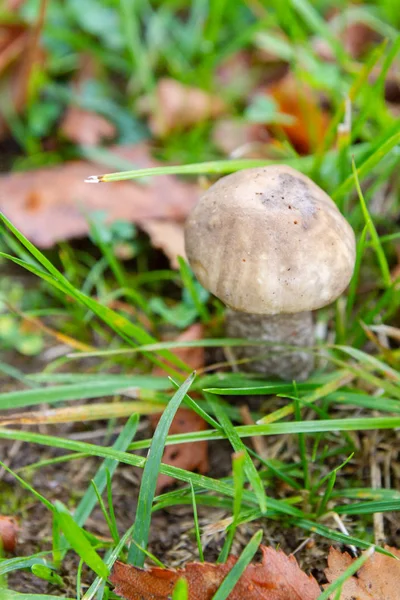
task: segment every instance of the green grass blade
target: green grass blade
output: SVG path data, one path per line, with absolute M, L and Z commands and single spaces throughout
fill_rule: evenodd
M 147 548 L 148 538 L 151 519 L 151 510 L 155 494 L 157 478 L 160 471 L 161 461 L 168 432 L 174 417 L 183 399 L 190 387 L 195 376 L 193 372 L 186 380 L 174 395 L 161 417 L 157 427 L 155 431 L 144 470 L 138 500 L 135 523 L 132 536 L 138 545 L 145 549 Z M 143 566 L 145 558 L 145 554 L 136 545 L 131 544 L 128 556 L 128 562 L 139 567 Z
M 364 554 L 357 559 L 340 575 L 336 578 L 334 582 L 330 585 L 318 596 L 317 600 L 328 600 L 336 590 L 340 589 L 342 585 L 364 565 L 367 560 L 371 557 L 375 550 L 374 546 L 371 546 Z
M 374 224 L 369 214 L 368 210 L 360 185 L 358 172 L 356 168 L 354 158 L 352 160 L 352 167 L 354 179 L 363 215 L 371 237 L 372 245 L 376 254 L 385 287 L 390 287 L 392 283 L 389 266 L 377 232 Z M 399 144 L 400 142 L 400 133 L 397 136 Z
M 75 521 L 79 526 L 83 526 L 89 516 L 97 503 L 96 495 L 93 489 L 89 487 L 74 512 L 73 517 Z M 139 419 L 137 415 L 132 415 L 126 424 L 113 445 L 114 449 L 120 451 L 126 451 L 135 436 Z M 100 494 L 105 490 L 107 482 L 107 471 L 111 478 L 118 465 L 118 461 L 106 458 L 99 468 L 93 479 L 93 483 L 97 488 Z
M 250 541 L 242 552 L 237 561 L 223 581 L 215 594 L 213 595 L 212 600 L 225 600 L 234 588 L 244 571 L 251 561 L 257 551 L 262 539 L 263 531 L 259 529 L 253 536 Z
M 260 510 L 264 513 L 267 509 L 267 501 L 264 486 L 259 474 L 257 471 L 244 443 L 241 440 L 236 430 L 225 411 L 223 406 L 210 395 L 206 395 L 212 409 L 222 426 L 227 438 L 228 438 L 235 452 L 239 452 L 244 454 L 244 470 L 249 481 L 254 491 L 260 506 Z
M 67 508 L 60 502 L 56 500 L 55 507 L 57 513 L 59 524 L 69 544 L 87 565 L 99 576 L 105 579 L 108 578 L 109 570 L 104 562 L 92 546 L 82 529 L 74 520 Z

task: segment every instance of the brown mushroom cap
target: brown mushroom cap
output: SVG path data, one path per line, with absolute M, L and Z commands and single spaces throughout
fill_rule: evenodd
M 187 257 L 196 276 L 202 285 L 234 310 L 257 314 L 294 313 L 318 309 L 334 301 L 346 288 L 351 278 L 355 262 L 355 237 L 352 229 L 329 196 L 310 179 L 294 169 L 283 165 L 242 170 L 222 178 L 203 195 L 189 216 L 185 231 L 185 242 Z

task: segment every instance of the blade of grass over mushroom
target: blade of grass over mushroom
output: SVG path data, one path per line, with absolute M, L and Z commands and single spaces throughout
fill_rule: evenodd
M 111 173 L 98 176 L 92 176 L 86 181 L 90 183 L 95 182 L 106 183 L 159 175 L 186 175 L 213 174 L 222 174 L 231 173 L 243 169 L 262 166 L 275 163 L 276 161 L 261 159 L 233 159 L 227 160 L 214 161 L 185 165 L 180 165 L 139 169 L 115 173 Z M 303 158 L 292 161 L 291 163 L 307 164 L 308 161 Z
M 254 534 L 249 542 L 240 555 L 237 561 L 222 582 L 217 591 L 213 596 L 211 600 L 225 600 L 236 585 L 247 566 L 251 561 L 257 551 L 262 539 L 263 533 L 261 529 Z
M 155 339 L 142 328 L 116 312 L 84 294 L 72 285 L 68 280 L 13 224 L 1 213 L 0 218 L 7 227 L 20 242 L 45 269 L 48 273 L 36 272 L 35 274 L 71 296 L 91 310 L 103 321 L 124 339 L 130 343 L 139 343 L 143 344 L 150 343 L 155 343 Z M 188 367 L 177 357 L 172 352 L 166 351 L 161 351 L 160 355 L 178 368 L 188 371 Z M 169 372 L 181 379 L 180 374 L 170 367 L 149 354 L 150 359 L 159 366 L 163 367 L 165 371 Z M 5 256 L 32 272 L 33 267 L 26 263 L 23 264 L 13 257 Z
M 206 393 L 206 397 L 214 413 L 221 425 L 235 452 L 243 453 L 244 457 L 244 469 L 246 476 L 252 487 L 257 498 L 261 511 L 264 512 L 267 510 L 267 500 L 264 485 L 256 468 L 244 444 L 241 440 L 236 430 L 225 411 L 223 405 L 209 394 Z
M 157 479 L 160 467 L 166 439 L 173 419 L 196 374 L 192 373 L 174 395 L 162 415 L 155 431 L 144 469 L 140 489 L 132 537 L 138 545 L 145 549 L 147 548 L 148 539 L 151 519 L 151 510 L 155 494 Z M 137 546 L 132 544 L 129 549 L 128 562 L 142 568 L 145 559 L 145 555 Z

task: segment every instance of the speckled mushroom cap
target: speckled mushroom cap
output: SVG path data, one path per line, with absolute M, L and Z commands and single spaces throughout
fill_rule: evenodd
M 292 168 L 284 165 L 277 165 L 243 170 L 222 178 L 207 190 L 189 215 L 185 230 L 185 246 L 188 259 L 196 276 L 202 285 L 234 310 L 257 314 L 295 313 L 317 309 L 330 303 L 342 293 L 351 279 L 355 262 L 355 239 L 353 231 L 328 195 L 310 179 Z

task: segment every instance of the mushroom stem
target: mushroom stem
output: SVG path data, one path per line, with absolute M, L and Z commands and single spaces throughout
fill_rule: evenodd
M 226 315 L 226 329 L 229 337 L 259 340 L 268 343 L 265 347 L 259 346 L 245 346 L 233 348 L 235 357 L 239 359 L 256 359 L 242 365 L 246 370 L 263 373 L 268 376 L 276 376 L 286 380 L 305 380 L 310 374 L 314 367 L 314 357 L 312 353 L 300 349 L 314 345 L 314 325 L 311 311 L 289 314 L 265 315 L 244 313 L 228 309 Z M 299 350 L 292 348 L 298 346 Z

